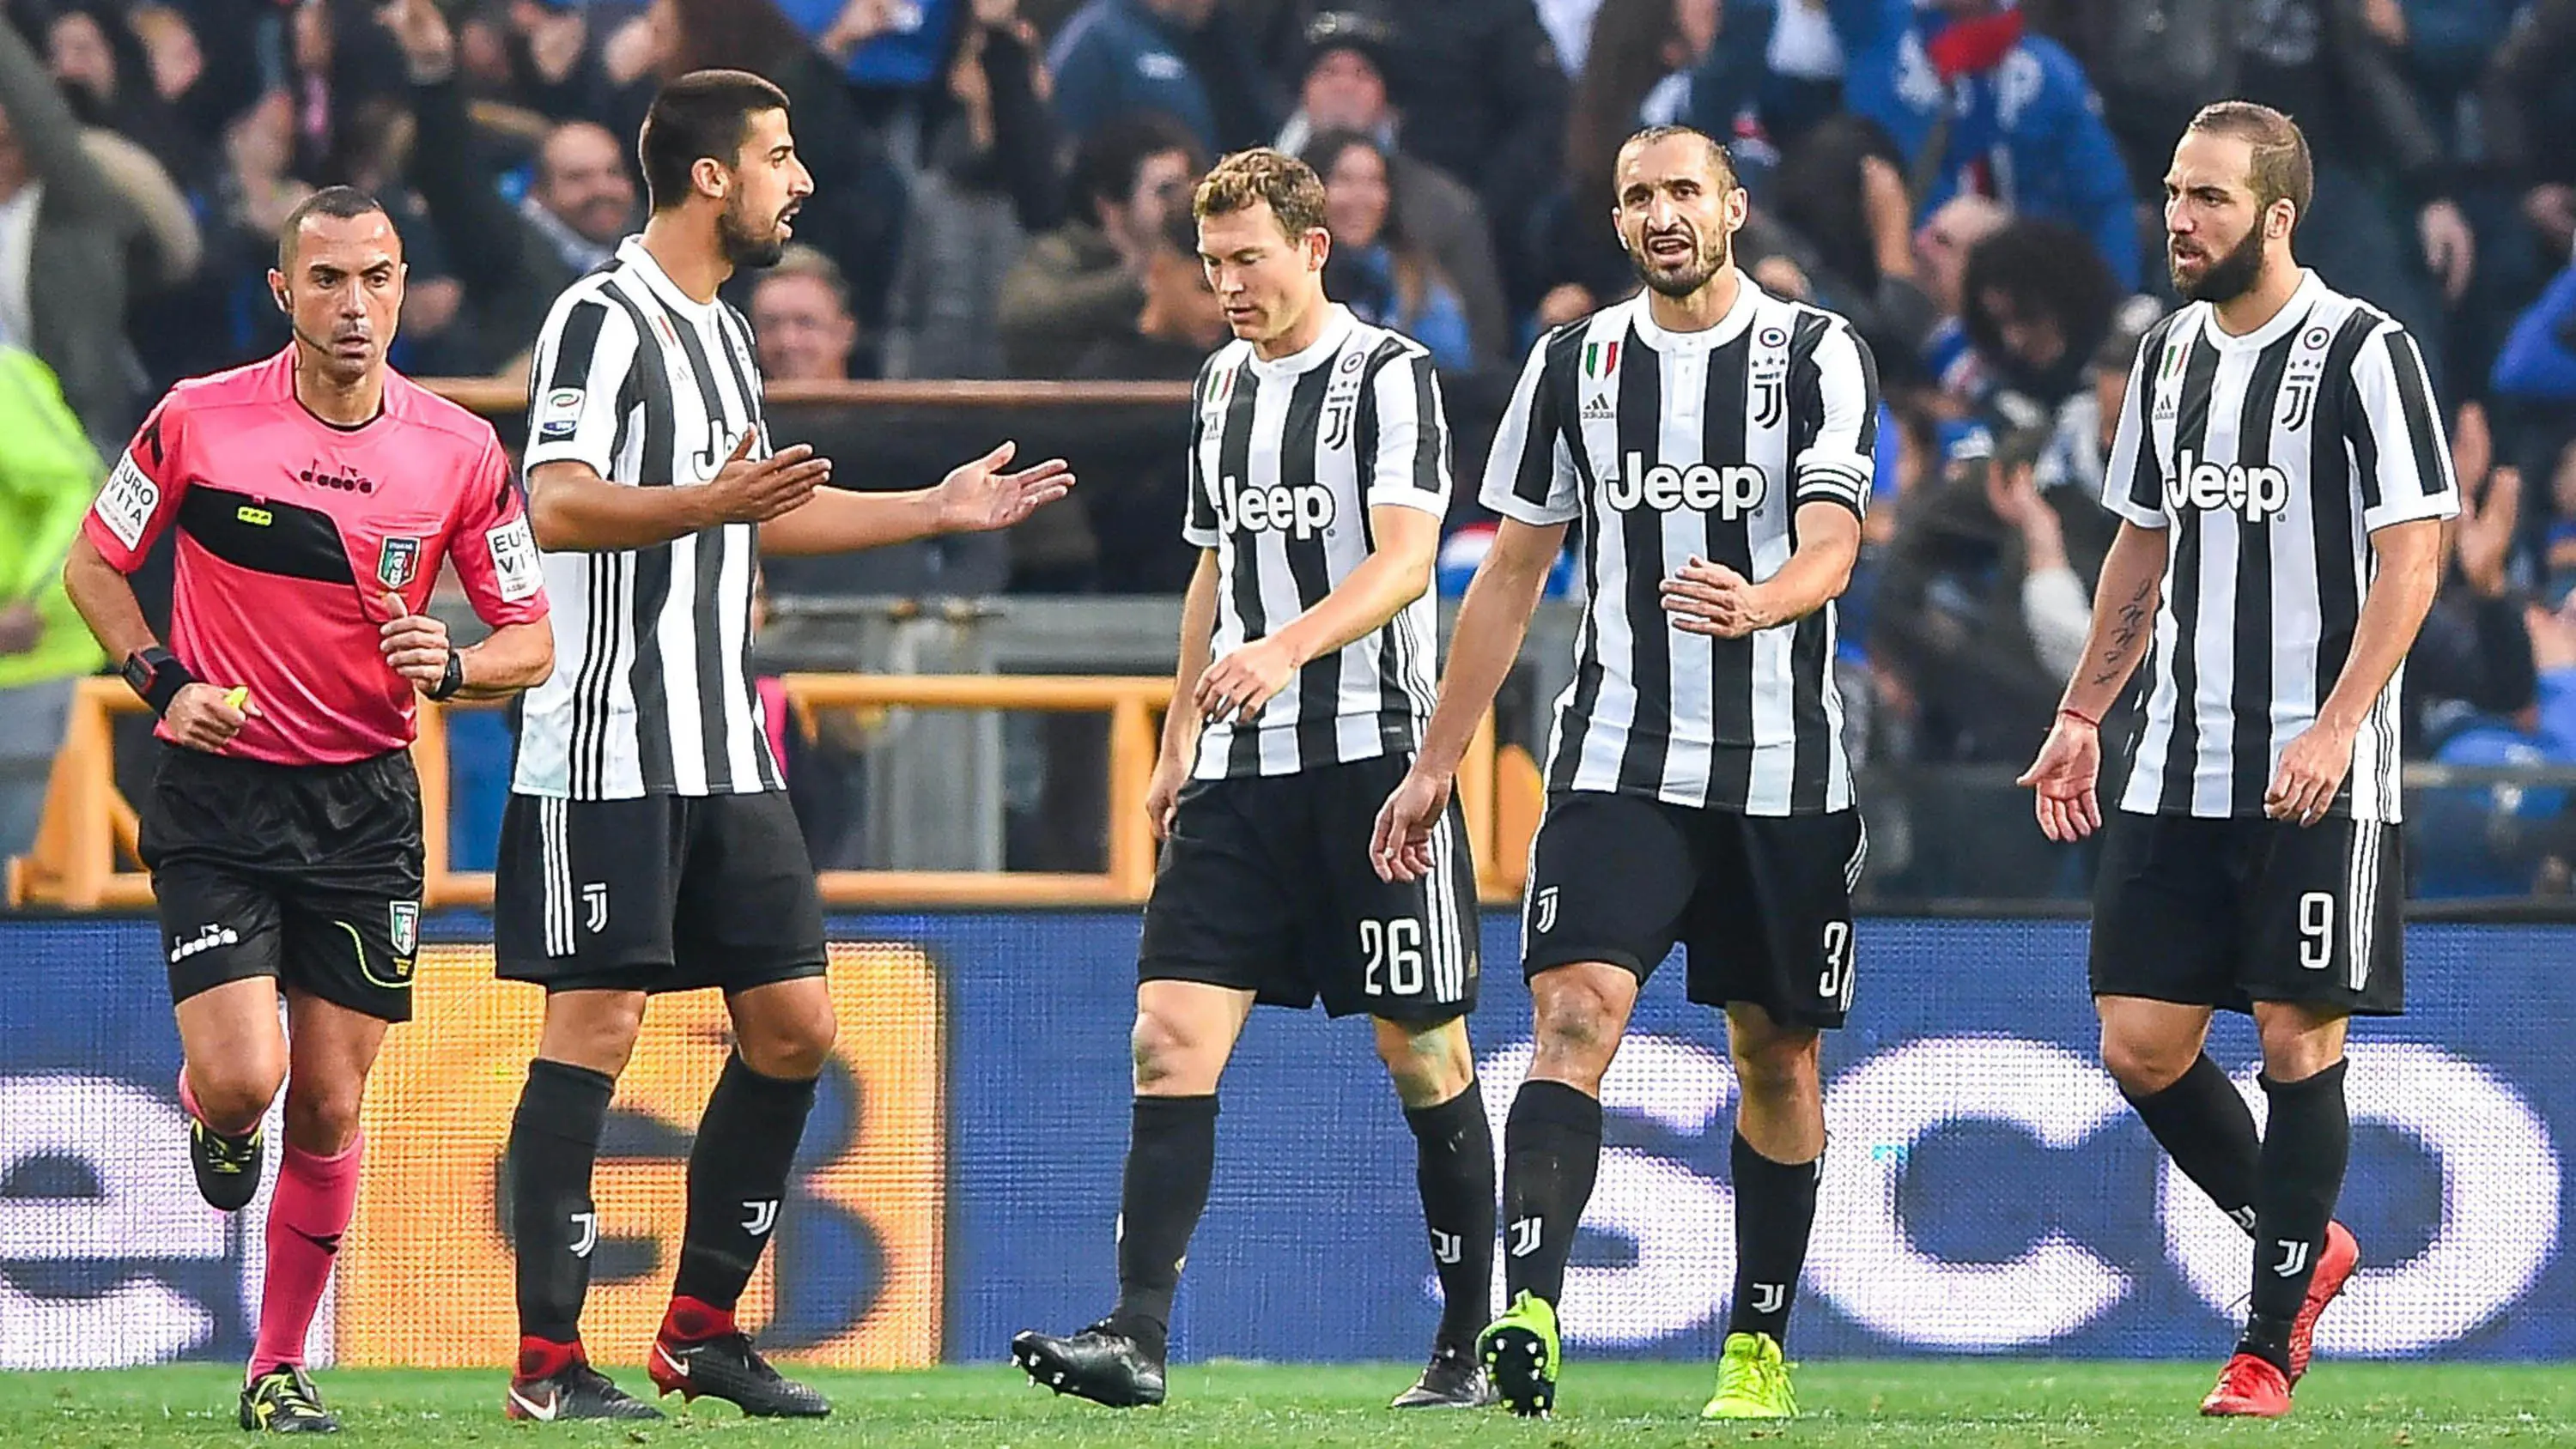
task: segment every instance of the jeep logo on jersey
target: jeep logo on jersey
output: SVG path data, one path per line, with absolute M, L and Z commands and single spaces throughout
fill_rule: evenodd
M 1331 489 L 1317 483 L 1293 488 L 1283 486 L 1246 488 L 1231 476 L 1220 479 L 1212 501 L 1221 529 L 1227 532 L 1284 531 L 1302 542 L 1333 526 L 1337 510 Z
M 2166 479 L 2167 504 L 2177 513 L 2190 510 L 2237 512 L 2248 523 L 2265 523 L 2285 511 L 2290 499 L 2290 479 L 2285 469 L 2261 464 L 2250 468 L 2236 464 L 2224 465 L 2198 460 L 2186 449 L 2178 453 L 2176 471 Z
M 1618 471 L 1602 480 L 1602 496 L 1608 507 L 1624 512 L 1644 508 L 1666 512 L 1684 509 L 1716 515 L 1731 522 L 1757 509 L 1764 499 L 1767 478 L 1761 469 L 1744 463 L 1720 467 L 1700 462 L 1684 466 L 1661 463 L 1648 465 L 1640 452 L 1630 451 Z
M 416 573 L 420 550 L 420 539 L 413 537 L 388 537 L 382 542 L 376 574 L 380 582 L 389 589 L 399 589 L 411 582 Z

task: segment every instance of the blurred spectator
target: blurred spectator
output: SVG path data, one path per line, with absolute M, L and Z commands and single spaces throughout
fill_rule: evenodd
M 843 74 L 853 86 L 884 91 L 923 90 L 938 73 L 946 38 L 952 31 L 956 11 L 966 8 L 956 0 L 780 0 L 780 10 L 815 42 L 819 52 L 841 64 Z
M 637 198 L 619 142 L 595 122 L 571 121 L 552 128 L 538 153 L 535 183 L 515 210 L 492 185 L 493 167 L 473 129 L 456 78 L 455 36 L 435 0 L 396 0 L 383 12 L 404 53 L 418 128 L 411 180 L 417 185 L 449 266 L 466 287 L 474 336 L 468 365 L 475 371 L 497 371 L 531 344 L 550 304 L 565 286 L 609 256 L 618 240 L 636 222 Z
M 1061 213 L 1054 124 L 1044 101 L 1050 81 L 1038 59 L 1034 29 L 1018 17 L 1015 0 L 976 0 L 948 76 L 948 107 L 933 107 L 926 126 L 921 169 L 910 178 L 910 215 L 889 300 L 884 366 L 888 377 L 981 378 L 1004 375 L 998 312 L 999 281 L 1016 265 L 1030 235 L 1053 227 Z
M 1919 210 L 1927 213 L 1963 190 L 1992 196 L 2019 215 L 2061 221 L 2083 233 L 2124 288 L 2137 285 L 2141 275 L 2139 232 L 2127 172 L 2081 65 L 2056 41 L 2026 33 L 2015 0 L 1833 0 L 1835 24 L 1849 58 L 1846 104 L 1888 130 L 1905 156 Z
M 1846 316 L 1869 344 L 1884 373 L 1900 381 L 1921 371 L 1921 352 L 1941 314 L 1918 282 L 1915 235 L 1898 154 L 1882 130 L 1859 117 L 1837 116 L 1814 125 L 1784 160 L 1775 185 L 1772 211 L 1803 247 L 1807 299 Z
M 837 266 L 825 255 L 806 245 L 791 245 L 777 264 L 759 273 L 753 284 L 749 310 L 763 382 L 841 381 L 849 378 L 850 360 L 858 340 L 858 326 L 850 310 L 848 284 Z
M 1472 345 L 1466 356 L 1440 356 L 1442 367 L 1505 366 L 1513 349 L 1491 227 L 1474 193 L 1438 167 L 1409 154 L 1388 78 L 1395 31 L 1387 22 L 1359 10 L 1318 13 L 1306 30 L 1300 108 L 1281 130 L 1276 146 L 1314 161 L 1310 143 L 1324 131 L 1357 132 L 1373 141 L 1392 193 L 1389 202 L 1406 238 L 1448 278 L 1463 307 Z
M 2562 403 L 2576 400 L 2576 265 L 2571 265 L 2550 282 L 2540 298 L 2514 323 L 2495 361 L 2491 386 L 2497 394 L 2521 400 Z
M 421 377 L 477 371 L 469 327 L 460 326 L 465 299 L 464 287 L 447 262 L 445 249 L 423 203 L 407 181 L 416 135 L 413 114 L 397 97 L 379 97 L 361 104 L 340 131 L 342 154 L 334 168 L 344 183 L 379 199 L 402 239 L 405 274 L 403 308 L 391 358 L 396 367 Z
M 1920 279 L 1936 310 L 1937 320 L 1919 350 L 1923 368 L 1932 383 L 1951 398 L 1970 398 L 1980 394 L 1984 386 L 1964 323 L 1964 280 L 1967 260 L 1976 245 L 2008 223 L 2011 215 L 1991 198 L 1964 193 L 1941 205 L 1916 231 L 1912 240 Z
M 2035 484 L 2036 465 L 2047 434 L 2026 430 L 1956 453 L 1943 479 L 1906 497 L 1871 612 L 1870 659 L 1897 677 L 1913 705 L 1916 758 L 1926 762 L 2022 765 L 2031 757 L 2050 725 L 2061 688 L 2081 657 L 2090 624 L 2089 584 L 2069 562 L 2062 510 L 2101 510 L 2067 489 L 2044 495 Z M 1935 892 L 1976 896 L 2022 894 L 2054 875 L 2057 855 L 2022 812 L 1999 809 L 1990 794 L 1957 790 L 1947 778 L 1925 782 L 1913 802 L 1921 812 L 1917 827 L 1943 843 Z
M 2427 898 L 2569 893 L 2570 861 L 2576 861 L 2576 827 L 2567 786 L 2510 779 L 2487 785 L 2426 791 L 2408 810 L 2423 848 L 2412 852 L 2418 877 L 2413 894 Z M 2527 636 L 2529 658 L 2521 697 L 2491 712 L 2464 715 L 2448 725 L 2433 756 L 2441 764 L 2492 769 L 2576 766 L 2576 621 L 2565 612 L 2530 603 L 2521 606 L 2520 632 Z
M 2548 588 L 2554 595 L 2576 586 L 2576 440 L 2569 440 L 2558 448 L 2551 474 L 2550 493 L 2555 512 L 2549 528 L 2544 564 Z
M 1145 111 L 1170 116 L 1189 129 L 1203 152 L 1215 154 L 1260 144 L 1274 133 L 1283 109 L 1245 31 L 1216 0 L 1088 0 L 1058 31 L 1046 59 L 1056 82 L 1055 113 L 1069 135 L 1084 140 L 1114 121 Z
M 1145 113 L 1114 122 L 1084 140 L 1077 152 L 1070 185 L 1073 214 L 1057 229 L 1035 239 L 1000 285 L 998 317 L 1004 361 L 1012 377 L 1061 378 L 1102 338 L 1130 335 L 1144 302 L 1143 283 L 1173 188 L 1194 178 L 1206 163 L 1190 132 L 1168 117 Z
M 144 50 L 151 89 L 171 108 L 190 139 L 201 149 L 200 164 L 213 165 L 213 141 L 263 93 L 265 85 L 256 49 L 261 30 L 260 17 L 277 11 L 273 0 L 190 0 L 184 11 L 173 4 L 143 3 L 127 11 L 127 23 Z M 184 184 L 194 183 L 198 172 L 173 173 Z
M 2547 256 L 2563 261 L 2576 254 L 2576 147 L 2564 143 L 2576 130 L 2576 0 L 2533 0 L 2490 60 L 2478 94 L 2489 162 L 2519 195 L 2521 215 L 2536 233 Z M 2545 141 L 2553 133 L 2562 139 L 2554 145 Z
M 1196 224 L 1185 188 L 1176 188 L 1166 200 L 1163 223 L 1146 274 L 1144 307 L 1131 334 L 1101 339 L 1077 364 L 1072 375 L 1086 380 L 1193 379 L 1210 354 L 1228 341 L 1230 330 L 1198 254 Z M 1085 472 L 1082 501 L 1097 547 L 1097 573 L 1103 590 L 1124 593 L 1176 593 L 1185 589 L 1196 563 L 1195 552 L 1181 544 L 1175 526 L 1186 505 L 1190 468 L 1186 449 L 1170 449 L 1130 470 L 1111 468 Z
M 1326 292 L 1363 320 L 1404 333 L 1426 346 L 1438 368 L 1471 371 L 1479 360 L 1460 291 L 1435 259 L 1409 235 L 1394 205 L 1390 158 L 1374 139 L 1356 131 L 1323 132 L 1310 143 L 1302 158 L 1320 175 L 1326 188 L 1326 217 L 1333 244 L 1325 270 Z
M 2513 586 L 2513 554 L 2525 489 L 2516 469 L 2497 465 L 2483 409 L 2473 401 L 2458 409 L 2451 430 L 2454 470 L 2460 482 L 2462 513 L 2448 529 L 2443 584 L 2408 656 L 2403 707 L 2406 747 L 2416 758 L 2433 753 L 2462 717 L 2475 714 L 2511 714 L 2529 702 L 2532 689 L 2532 645 L 2522 610 L 2527 595 Z
M 59 379 L 63 395 L 92 439 L 119 442 L 134 422 L 136 364 L 124 336 L 131 261 L 149 247 L 149 233 L 137 209 L 86 144 L 78 121 L 42 62 L 13 26 L 0 22 L 0 343 L 14 343 L 33 352 Z
M 2015 220 L 1978 243 L 1970 253 L 1962 283 L 1963 320 L 1991 396 L 2016 393 L 2029 408 L 2015 421 L 2026 423 L 2053 416 L 2059 406 L 2090 385 L 2089 367 L 2111 325 L 2123 290 L 2076 229 L 2048 220 Z
M 44 364 L 22 348 L 0 345 L 0 867 L 31 846 L 41 814 L 53 755 L 61 744 L 76 680 L 104 665 L 104 656 L 71 606 L 61 583 L 63 559 L 104 471 Z
M 197 176 L 209 159 L 205 137 L 191 137 L 169 104 L 157 91 L 141 39 L 108 6 L 93 1 L 60 10 L 44 31 L 51 70 L 76 115 L 88 126 L 112 130 L 145 149 L 173 178 Z

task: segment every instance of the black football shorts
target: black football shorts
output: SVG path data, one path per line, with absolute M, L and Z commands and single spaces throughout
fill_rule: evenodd
M 1536 839 L 1524 912 L 1524 974 L 1530 977 L 1573 962 L 1599 962 L 1624 968 L 1645 982 L 1677 943 L 1687 948 L 1687 998 L 1702 1005 L 1755 1004 L 1782 1026 L 1839 1028 L 1852 1005 L 1856 954 L 1851 899 L 1865 857 L 1866 837 L 1857 811 L 1778 817 L 1753 816 L 1600 792 L 1566 791 L 1552 795 Z
M 139 855 L 152 877 L 174 1003 L 234 980 L 263 976 L 350 1010 L 388 1021 L 408 1021 L 420 921 L 423 874 L 421 805 L 416 775 L 407 749 L 344 765 L 292 766 L 221 756 L 156 741 L 159 754 L 152 785 L 140 814 Z
M 1280 775 L 1193 780 L 1182 789 L 1145 914 L 1138 977 L 1199 982 L 1255 992 L 1258 1003 L 1304 1008 L 1321 1000 L 1329 1016 L 1363 1013 L 1398 1022 L 1435 1024 L 1473 1011 L 1479 976 L 1475 874 L 1455 801 L 1433 838 L 1434 869 L 1420 882 L 1381 881 L 1368 858 L 1375 817 L 1410 765 L 1409 755 L 1393 755 Z

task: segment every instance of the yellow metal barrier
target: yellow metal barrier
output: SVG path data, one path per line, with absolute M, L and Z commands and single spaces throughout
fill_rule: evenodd
M 908 708 L 1106 713 L 1108 717 L 1108 868 L 1096 873 L 832 870 L 817 874 L 823 900 L 834 907 L 971 905 L 1050 906 L 1142 903 L 1151 888 L 1157 851 L 1141 806 L 1158 752 L 1160 721 L 1172 687 L 1167 676 L 903 675 L 790 674 L 783 678 L 791 718 L 810 734 L 816 711 Z M 151 903 L 149 880 L 136 859 L 137 816 L 114 782 L 111 718 L 144 708 L 120 682 L 97 677 L 81 682 L 51 778 L 45 814 L 32 854 L 8 862 L 6 901 L 76 910 L 141 909 Z M 1459 773 L 1458 792 L 1485 899 L 1505 902 L 1518 896 L 1540 799 L 1538 771 L 1520 749 L 1497 752 L 1491 717 L 1480 727 Z M 425 905 L 489 908 L 493 876 L 450 869 L 446 709 L 499 707 L 494 703 L 420 703 L 414 752 L 424 811 Z

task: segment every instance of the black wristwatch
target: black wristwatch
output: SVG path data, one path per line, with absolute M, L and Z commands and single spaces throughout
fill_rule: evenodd
M 465 683 L 461 652 L 451 646 L 447 654 L 446 664 L 442 677 L 436 686 L 426 691 L 426 697 L 434 701 L 445 701 L 460 691 Z
M 121 666 L 122 677 L 142 700 L 158 715 L 165 715 L 176 694 L 189 684 L 198 682 L 195 676 L 166 648 L 154 644 L 129 654 Z

